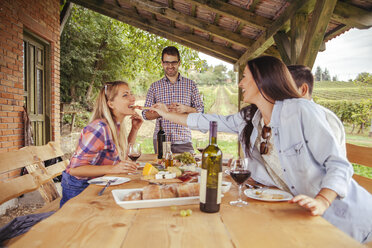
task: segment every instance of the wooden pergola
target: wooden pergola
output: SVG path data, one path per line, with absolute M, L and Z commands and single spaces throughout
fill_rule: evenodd
M 325 0 L 231 0 L 225 1 L 219 0 L 80 0 L 70 0 L 75 3 L 102 14 L 176 42 L 235 65 L 236 70 L 250 59 L 263 54 L 278 56 L 287 64 L 301 64 L 312 67 L 318 51 L 325 48 L 325 42 L 352 28 L 365 29 L 372 26 L 372 1 L 356 0 L 349 1 Z M 64 7 L 69 8 L 69 3 Z
M 318 52 L 325 49 L 325 43 L 329 40 L 352 28 L 366 29 L 372 26 L 372 1 L 358 0 L 221 0 L 82 0 L 72 0 L 70 1 L 102 14 L 173 41 L 227 62 L 234 64 L 235 71 L 239 71 L 239 80 L 241 77 L 241 73 L 247 61 L 260 55 L 270 55 L 281 58 L 287 65 L 294 64 L 301 64 L 312 68 Z M 68 15 L 71 4 L 67 1 L 61 14 L 61 21 L 62 27 Z

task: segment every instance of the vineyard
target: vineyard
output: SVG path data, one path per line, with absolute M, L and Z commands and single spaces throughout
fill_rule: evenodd
M 364 86 L 357 85 L 351 82 L 334 82 L 329 81 L 325 82 L 315 82 L 313 91 L 313 95 L 314 99 L 319 100 L 346 100 L 359 101 L 368 99 L 372 99 L 372 84 L 368 84 Z

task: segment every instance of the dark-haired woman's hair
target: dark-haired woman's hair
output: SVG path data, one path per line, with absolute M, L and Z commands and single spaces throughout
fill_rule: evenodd
M 262 56 L 249 61 L 248 61 L 247 65 L 252 74 L 254 80 L 261 94 L 268 102 L 275 103 L 275 101 L 293 98 L 300 98 L 301 96 L 298 92 L 295 83 L 292 78 L 291 75 L 286 66 L 282 61 L 274 57 L 268 56 Z M 241 114 L 244 119 L 247 123 L 241 134 L 240 139 L 245 146 L 245 151 L 248 156 L 251 156 L 250 149 L 250 138 L 253 128 L 252 119 L 258 108 L 253 104 L 242 109 Z

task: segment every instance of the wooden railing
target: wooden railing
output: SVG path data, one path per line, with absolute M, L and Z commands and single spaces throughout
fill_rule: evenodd
M 351 144 L 347 143 L 346 145 L 347 157 L 350 162 L 369 167 L 372 167 L 372 148 L 370 147 L 364 147 Z M 357 175 L 354 174 L 353 178 L 362 186 L 372 194 L 372 179 L 363 176 Z

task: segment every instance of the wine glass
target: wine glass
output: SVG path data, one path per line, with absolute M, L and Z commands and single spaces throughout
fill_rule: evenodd
M 196 140 L 195 142 L 195 146 L 197 150 L 201 153 L 202 153 L 207 146 L 207 145 L 206 141 L 202 140 Z
M 128 156 L 132 161 L 136 162 L 137 160 L 141 155 L 141 145 L 138 143 L 132 143 L 134 144 L 129 144 L 128 155 Z
M 237 159 L 233 161 L 231 167 L 230 172 L 229 174 L 238 185 L 239 187 L 239 196 L 238 200 L 230 202 L 230 205 L 241 207 L 247 206 L 248 202 L 242 200 L 241 197 L 242 191 L 242 187 L 245 181 L 251 176 L 251 172 L 249 168 L 248 158 L 244 158 L 240 159 Z

